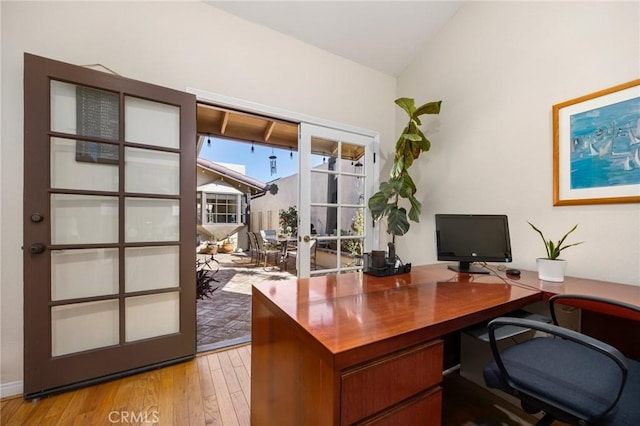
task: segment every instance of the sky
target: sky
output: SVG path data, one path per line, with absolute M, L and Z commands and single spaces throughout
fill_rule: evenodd
M 211 145 L 205 140 L 199 156 L 208 160 L 222 163 L 241 164 L 246 166 L 245 174 L 250 177 L 254 178 L 266 183 L 279 178 L 283 178 L 298 173 L 298 152 L 294 151 L 279 149 L 275 149 L 257 144 L 253 145 L 253 153 L 251 150 L 253 144 L 246 142 L 241 142 L 225 139 L 210 137 Z M 269 156 L 276 155 L 276 173 L 272 175 L 270 171 L 270 163 Z M 314 155 L 313 163 L 322 162 L 322 158 Z
M 250 177 L 254 178 L 266 183 L 276 179 L 286 177 L 298 173 L 298 153 L 294 151 L 275 149 L 255 144 L 251 153 L 252 144 L 245 142 L 238 142 L 226 139 L 219 139 L 212 136 L 210 146 L 206 140 L 203 145 L 199 156 L 208 160 L 216 162 L 236 164 L 241 164 L 246 166 L 245 174 Z M 272 175 L 270 172 L 270 162 L 269 158 L 273 153 L 276 157 L 276 165 L 277 173 Z

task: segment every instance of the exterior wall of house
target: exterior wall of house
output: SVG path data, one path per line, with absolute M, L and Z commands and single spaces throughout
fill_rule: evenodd
M 515 268 L 536 270 L 536 259 L 545 253 L 541 238 L 528 226 L 528 220 L 556 241 L 575 224 L 580 224 L 569 240 L 584 243 L 562 253 L 568 261 L 568 275 L 640 285 L 640 203 L 553 207 L 552 202 L 552 134 L 552 105 L 640 78 L 640 4 L 636 2 L 468 2 L 423 50 L 398 80 L 398 96 L 411 96 L 423 101 L 443 99 L 441 114 L 435 119 L 422 120 L 433 145 L 431 151 L 414 166 L 419 198 L 423 205 L 420 223 L 411 225 L 410 234 L 397 239 L 397 253 L 416 265 L 435 261 L 434 213 L 508 213 Z M 382 152 L 393 150 L 390 140 L 383 140 Z M 403 124 L 401 110 L 397 115 L 397 133 Z M 380 174 L 385 177 L 391 165 L 388 161 Z
M 148 2 L 4 2 L 0 3 L 2 47 L 1 103 L 2 107 L 0 164 L 1 206 L 0 214 L 1 260 L 0 270 L 1 312 L 0 395 L 20 393 L 23 370 L 23 326 L 22 244 L 23 114 L 23 53 L 27 52 L 78 65 L 99 63 L 123 76 L 180 90 L 197 89 L 380 132 L 381 138 L 393 138 L 394 126 L 395 79 L 263 27 L 236 17 L 200 1 Z
M 257 231 L 261 229 L 279 229 L 279 212 L 287 209 L 291 206 L 297 206 L 298 173 L 279 179 L 274 182 L 278 187 L 278 194 L 267 193 L 263 196 L 254 198 L 251 202 L 252 230 Z M 328 190 L 328 179 L 333 179 L 332 175 L 317 173 L 311 173 L 312 202 L 325 202 L 329 199 Z M 310 221 L 318 235 L 336 235 L 336 228 L 328 229 L 327 222 L 327 209 L 323 207 L 312 207 L 310 213 Z M 363 190 L 362 186 L 353 185 L 353 179 L 345 179 L 341 189 L 343 204 L 357 204 L 361 202 L 359 197 Z M 353 222 L 356 209 L 348 209 L 343 209 L 340 230 L 348 232 Z M 328 163 L 317 165 L 315 169 L 324 170 L 328 169 Z M 259 216 L 263 218 L 263 227 L 260 228 Z M 272 217 L 271 223 L 265 218 Z M 350 160 L 343 160 L 347 165 Z

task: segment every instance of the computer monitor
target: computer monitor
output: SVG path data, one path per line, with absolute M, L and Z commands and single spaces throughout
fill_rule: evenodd
M 459 272 L 468 273 L 481 273 L 488 274 L 489 270 L 471 267 L 473 262 L 511 262 L 512 258 L 507 215 L 451 214 L 435 214 L 436 233 L 437 259 L 441 261 L 457 261 L 458 265 L 449 265 L 449 269 Z

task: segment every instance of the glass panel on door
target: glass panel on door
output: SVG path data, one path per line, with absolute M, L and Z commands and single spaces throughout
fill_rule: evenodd
M 118 242 L 118 197 L 90 195 L 62 194 L 51 194 L 51 242 L 56 245 L 71 244 L 83 244 L 114 243 Z
M 180 147 L 180 109 L 174 106 L 128 96 L 125 99 L 125 122 L 127 125 L 125 128 L 125 140 L 129 142 L 161 147 L 177 149 Z
M 126 242 L 179 241 L 179 221 L 180 217 L 179 204 L 179 200 L 173 200 L 145 198 L 125 198 L 125 238 Z
M 118 294 L 119 275 L 118 248 L 105 248 L 103 249 L 89 249 L 55 250 L 51 251 L 51 300 L 56 301 L 88 297 Z
M 125 150 L 125 191 L 132 193 L 163 194 L 168 195 L 175 195 L 179 194 L 180 174 L 179 162 L 180 162 L 179 154 L 174 153 L 127 147 Z
M 118 149 L 117 145 L 53 137 L 51 141 L 51 187 L 57 189 L 68 189 L 102 191 L 118 191 L 119 182 Z M 109 153 L 109 162 L 105 161 L 107 153 Z
M 55 132 L 115 140 L 119 139 L 120 118 L 119 97 L 118 93 L 52 80 L 50 87 L 51 121 L 51 130 Z
M 125 249 L 125 288 L 126 292 L 132 292 L 168 288 L 173 288 L 179 286 L 179 246 L 160 246 L 156 247 L 133 247 Z
M 180 292 L 170 292 L 125 298 L 126 322 L 126 341 L 128 342 L 175 333 L 179 332 L 179 308 Z
M 119 344 L 119 304 L 117 300 L 110 300 L 55 306 L 51 309 L 52 356 L 58 356 Z

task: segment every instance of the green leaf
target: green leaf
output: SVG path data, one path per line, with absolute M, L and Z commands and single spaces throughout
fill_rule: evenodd
M 407 172 L 403 177 L 403 182 L 402 189 L 406 191 L 407 195 L 403 195 L 404 198 L 408 198 L 408 195 L 412 195 L 416 193 L 417 189 L 415 183 L 411 177 Z M 401 192 L 403 191 L 398 191 Z
M 394 195 L 397 191 L 396 189 L 397 185 L 398 184 L 394 184 L 394 181 L 391 181 L 387 182 L 382 182 L 380 185 L 380 192 L 384 195 L 386 199 L 388 199 Z
M 401 134 L 396 143 L 395 150 L 396 148 L 396 153 L 400 148 L 401 150 L 402 144 L 403 144 L 407 141 L 406 140 L 404 137 L 405 134 L 412 133 L 409 131 L 409 127 L 408 126 L 404 128 Z
M 558 254 L 557 253 L 556 248 L 553 242 L 554 241 L 549 240 L 547 243 L 547 252 L 548 258 L 552 260 L 557 258 Z
M 429 151 L 431 146 L 431 142 L 426 137 L 423 137 L 422 141 L 421 139 L 421 150 L 424 152 Z
M 561 247 L 564 241 L 568 236 L 570 234 L 576 230 L 578 226 L 578 224 L 576 224 L 571 230 L 566 233 L 558 243 L 558 247 Z
M 388 199 L 394 196 L 401 190 L 402 186 L 402 177 L 396 177 L 398 178 L 393 178 L 386 182 L 382 182 L 380 185 L 380 190 L 386 197 Z
M 576 242 L 578 243 L 574 243 L 567 245 L 564 246 L 558 250 L 558 254 L 562 251 L 570 247 L 576 246 L 581 244 L 585 242 Z
M 411 117 L 414 113 L 416 111 L 415 102 L 413 98 L 406 98 L 402 97 L 404 98 L 399 98 L 395 100 L 395 103 L 400 107 Z
M 385 196 L 385 194 L 381 192 L 378 192 L 368 199 L 368 206 L 371 212 L 372 217 L 375 221 L 379 218 L 384 216 L 388 207 L 387 200 L 388 202 L 389 197 Z
M 389 210 L 388 217 L 387 232 L 394 235 L 401 236 L 405 234 L 409 229 L 410 225 L 407 219 L 406 209 L 402 208 L 403 207 L 398 208 L 394 206 Z
M 391 177 L 394 178 L 400 176 L 401 176 L 402 172 L 405 167 L 404 163 L 405 163 L 404 157 L 401 157 L 397 158 L 392 167 L 392 169 L 390 173 Z
M 435 102 L 429 102 L 424 104 L 416 109 L 412 115 L 412 118 L 418 117 L 425 114 L 439 114 L 441 106 L 442 101 L 437 101 Z
M 402 135 L 403 139 L 411 141 L 420 141 L 422 138 L 419 134 L 415 133 L 407 133 Z
M 411 206 L 409 213 L 409 219 L 417 223 L 419 223 L 419 219 L 421 212 L 421 204 L 413 195 L 409 197 L 408 196 Z

